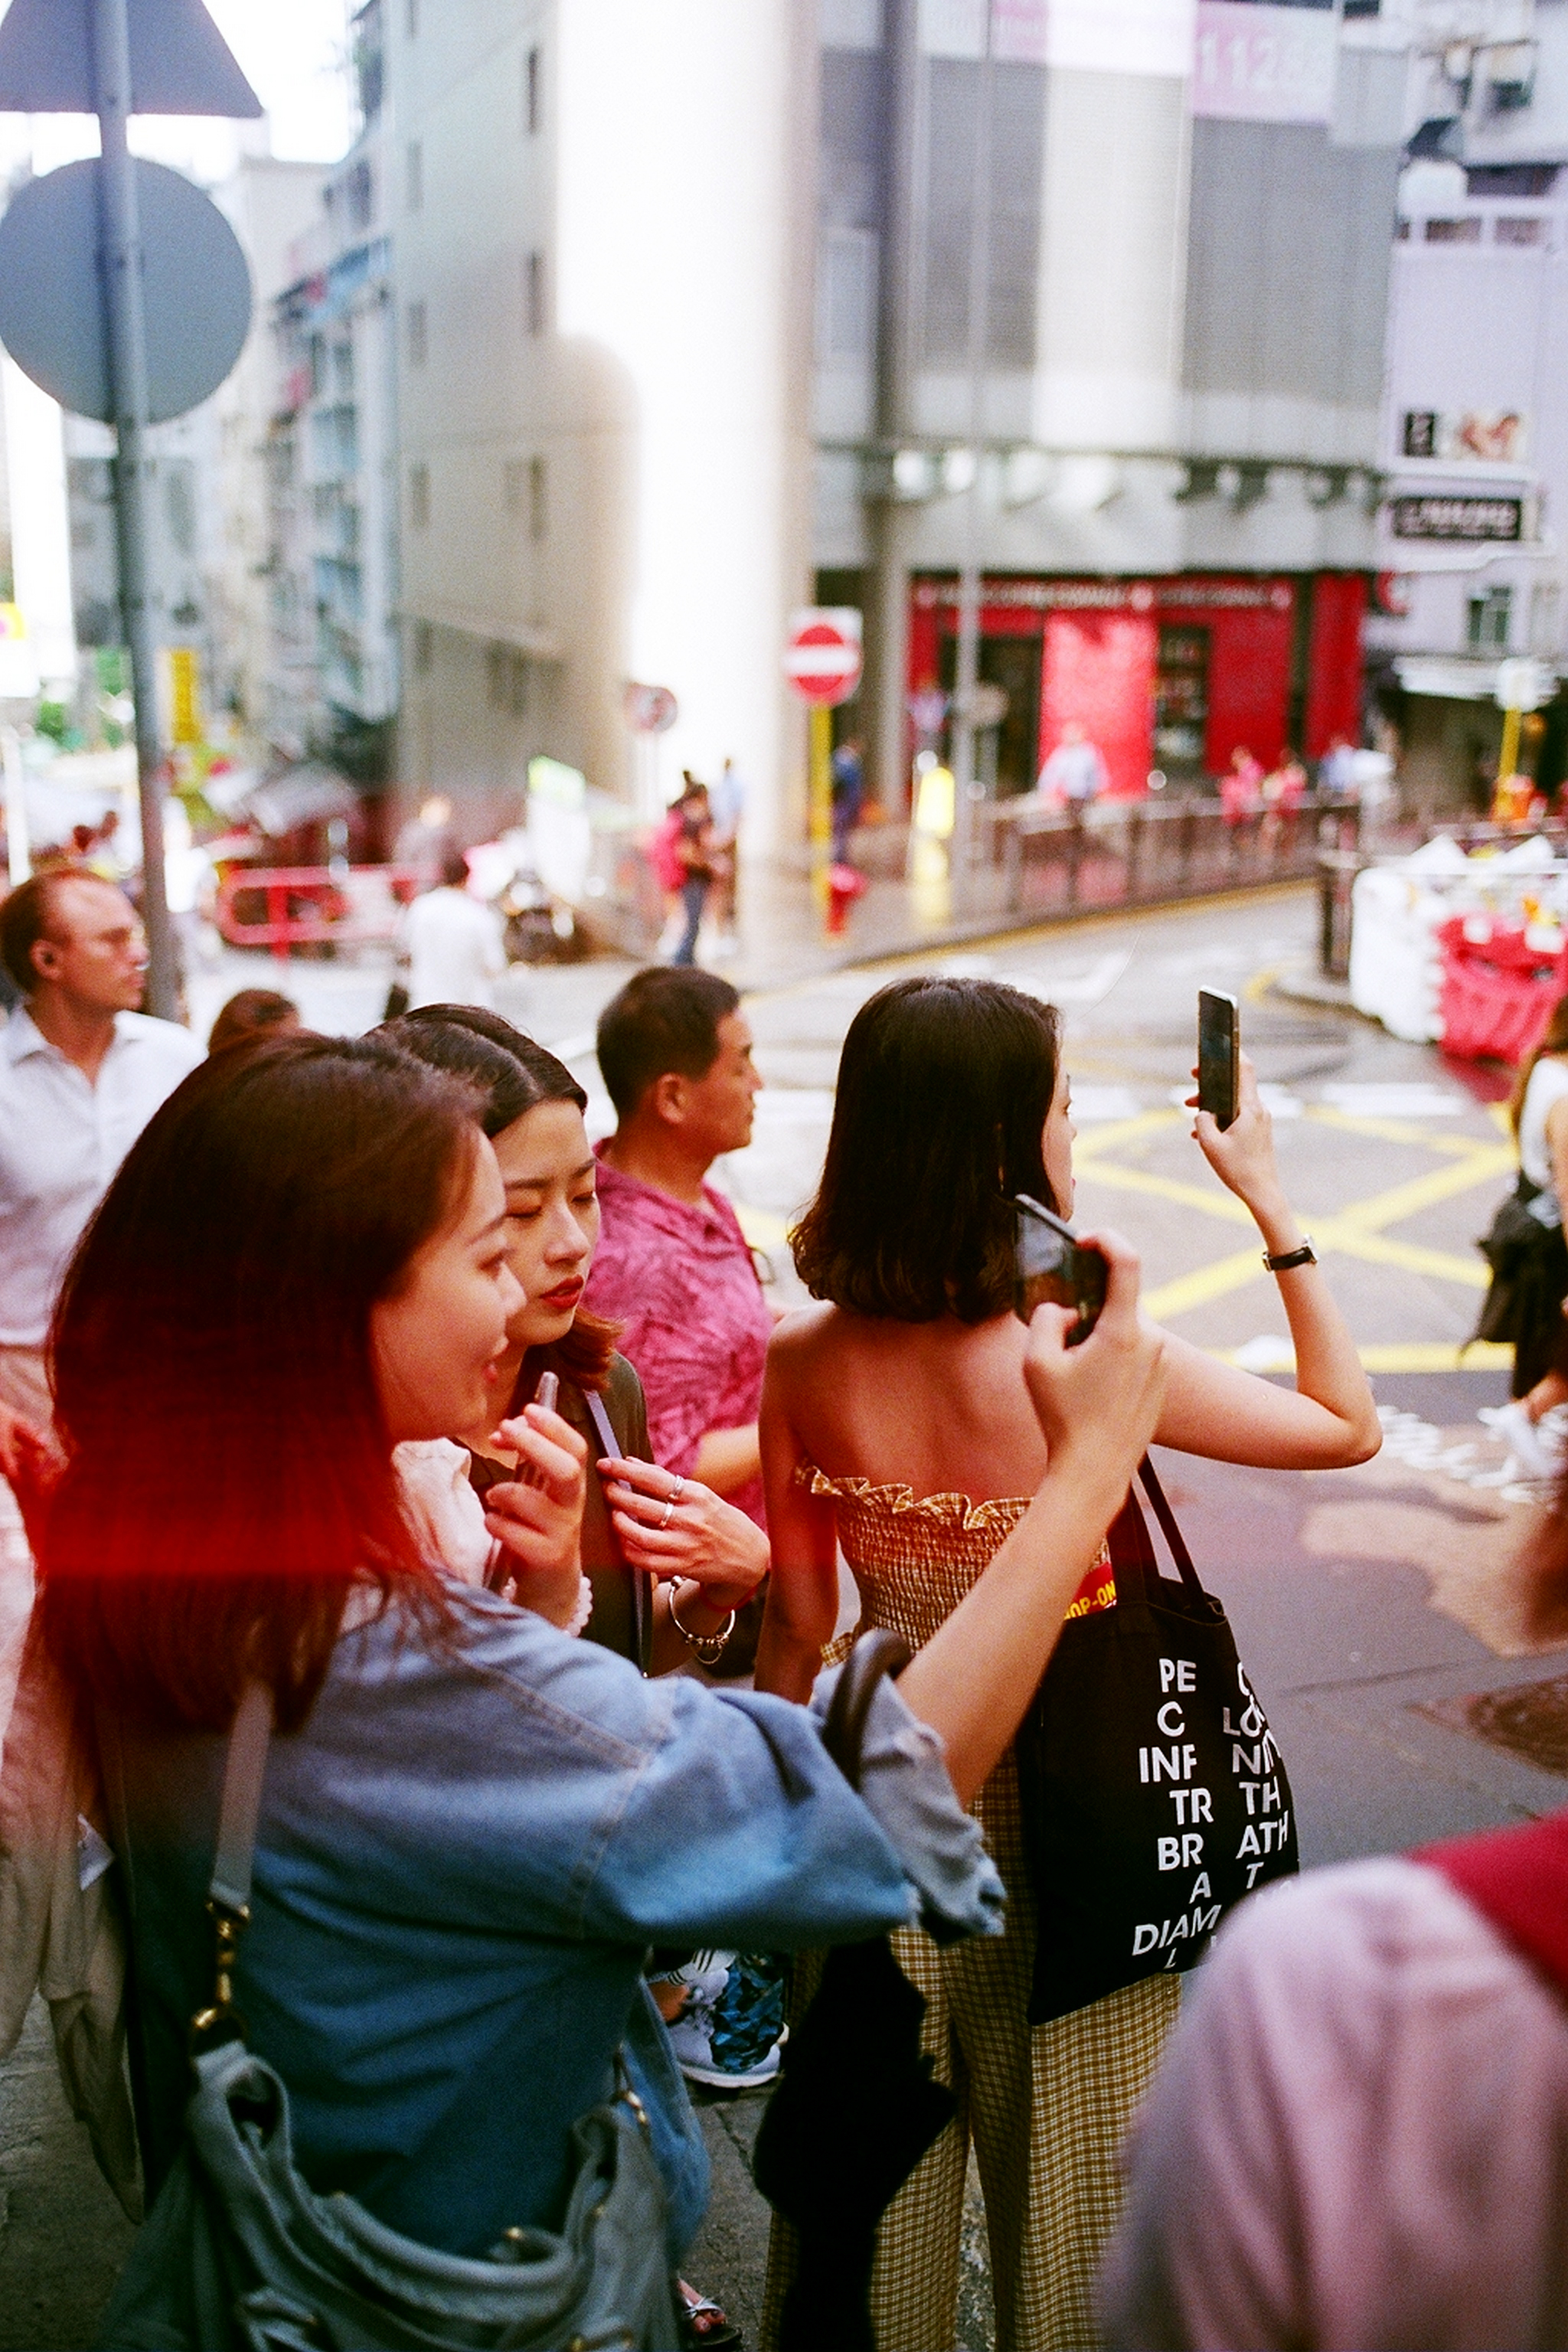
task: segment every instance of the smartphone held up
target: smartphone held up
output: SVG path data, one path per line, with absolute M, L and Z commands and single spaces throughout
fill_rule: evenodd
M 1237 1115 L 1240 1080 L 1239 1007 L 1234 995 L 1201 989 L 1198 999 L 1198 1108 L 1211 1112 L 1220 1130 L 1227 1129 Z
M 1070 1223 L 1028 1195 L 1020 1194 L 1010 1201 L 1016 1215 L 1014 1307 L 1018 1318 L 1027 1324 L 1039 1305 L 1048 1302 L 1077 1312 L 1079 1320 L 1068 1336 L 1068 1345 L 1077 1345 L 1089 1336 L 1105 1302 L 1108 1275 L 1107 1262 L 1098 1250 L 1082 1245 Z

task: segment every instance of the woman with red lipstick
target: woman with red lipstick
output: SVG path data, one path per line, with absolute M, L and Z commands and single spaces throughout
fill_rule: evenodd
M 476 1083 L 486 1099 L 480 1120 L 496 1150 L 507 1192 L 506 1259 L 524 1297 L 508 1322 L 508 1347 L 495 1367 L 497 1402 L 515 1416 L 535 1394 L 542 1373 L 552 1370 L 560 1379 L 559 1413 L 584 1440 L 602 1474 L 588 1477 L 582 1520 L 581 1564 L 594 1594 L 585 1633 L 655 1674 L 717 1655 L 734 1612 L 752 1597 L 768 1567 L 767 1539 L 753 1522 L 696 1480 L 674 1478 L 651 1462 L 642 1389 L 634 1368 L 614 1349 L 619 1326 L 580 1306 L 599 1233 L 595 1162 L 582 1118 L 587 1097 L 562 1062 L 497 1015 L 468 1005 L 423 1007 L 376 1032 L 431 1066 Z M 495 1424 L 451 1433 L 475 1457 L 470 1475 L 481 1493 L 514 1474 L 499 1461 Z M 528 1507 L 529 1488 L 507 1485 L 507 1518 Z M 589 1399 L 599 1402 L 616 1441 L 608 1450 Z

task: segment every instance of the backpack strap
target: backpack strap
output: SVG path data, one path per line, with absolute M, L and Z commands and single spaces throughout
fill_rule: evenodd
M 267 1683 L 252 1678 L 242 1692 L 227 1744 L 216 1855 L 206 1906 L 215 1925 L 215 1978 L 212 2002 L 193 2018 L 190 2031 L 193 2054 L 211 2040 L 226 2041 L 244 2032 L 233 2001 L 233 1973 L 241 1930 L 248 1924 L 255 1845 L 263 1784 L 273 1725 L 273 1694 Z
M 1438 1872 L 1494 1926 L 1498 1933 L 1568 1999 L 1568 1814 L 1566 1811 L 1524 1825 L 1434 1844 L 1415 1851 L 1410 1858 Z

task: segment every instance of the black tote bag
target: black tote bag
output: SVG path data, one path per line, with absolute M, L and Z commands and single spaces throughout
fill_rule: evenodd
M 1117 1603 L 1068 1622 L 1016 1743 L 1026 1839 L 1037 1909 L 1038 1937 L 1028 2016 L 1031 2024 L 1047 2022 L 1155 1973 L 1186 1971 L 1201 1958 L 1222 1918 L 1246 1894 L 1299 1868 L 1295 1812 L 1284 1765 L 1241 1663 L 1222 1603 L 1204 1591 L 1166 1497 L 1146 1456 L 1140 1474 L 1180 1576 L 1161 1576 L 1142 1515 L 1131 1492 L 1110 1535 Z

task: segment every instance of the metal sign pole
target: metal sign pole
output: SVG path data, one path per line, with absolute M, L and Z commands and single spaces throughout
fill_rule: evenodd
M 984 32 L 976 78 L 974 133 L 971 181 L 971 235 L 968 272 L 969 441 L 973 471 L 965 498 L 957 628 L 952 746 L 955 804 L 951 867 L 955 907 L 966 910 L 972 895 L 976 829 L 975 692 L 979 678 L 983 559 L 986 374 L 989 358 L 993 112 L 994 89 L 992 0 L 983 0 Z
M 135 177 L 126 137 L 132 94 L 127 0 L 94 0 L 95 91 L 101 142 L 102 270 L 117 443 L 116 499 L 121 595 L 134 704 L 142 855 L 142 918 L 149 943 L 146 1011 L 162 1019 L 177 1017 L 177 975 L 165 889 L 163 813 L 164 773 L 159 726 L 155 636 L 150 591 L 147 528 L 151 463 L 146 455 L 148 383 L 142 291 L 142 263 Z

